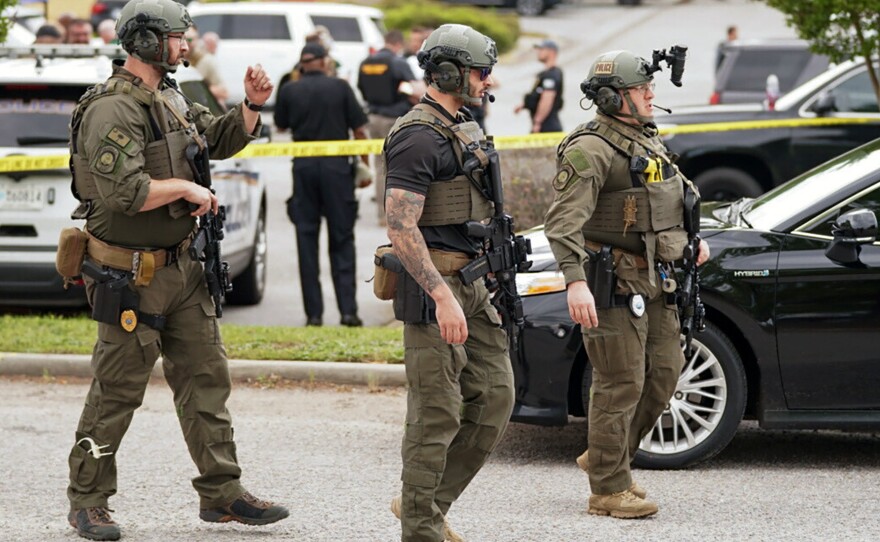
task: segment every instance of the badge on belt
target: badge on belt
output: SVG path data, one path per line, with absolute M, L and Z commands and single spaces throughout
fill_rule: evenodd
M 629 297 L 629 301 L 628 305 L 631 312 L 635 317 L 639 318 L 643 316 L 645 312 L 646 308 L 645 300 L 643 294 L 631 294 Z

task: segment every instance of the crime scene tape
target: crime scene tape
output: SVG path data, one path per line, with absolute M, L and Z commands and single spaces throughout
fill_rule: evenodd
M 376 139 L 368 140 L 349 140 L 251 144 L 235 156 L 239 158 L 310 157 L 359 155 L 366 154 L 381 154 L 384 140 Z M 876 123 L 877 119 L 867 118 L 821 118 L 805 119 L 798 118 L 760 121 L 742 121 L 696 124 L 661 127 L 660 135 L 692 134 L 698 133 L 820 126 Z M 67 169 L 69 161 L 69 154 L 33 156 L 19 155 L 0 157 L 0 173 L 40 170 Z M 561 132 L 495 137 L 496 148 L 500 150 L 528 149 L 552 147 L 557 146 L 567 133 Z

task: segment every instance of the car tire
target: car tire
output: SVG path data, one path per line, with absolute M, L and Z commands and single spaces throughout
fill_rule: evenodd
M 516 10 L 519 15 L 526 16 L 538 16 L 545 12 L 546 6 L 544 0 L 516 0 Z
M 232 281 L 233 289 L 227 296 L 227 302 L 234 305 L 255 305 L 260 303 L 264 295 L 266 284 L 268 244 L 267 240 L 265 207 L 262 207 L 259 214 L 254 239 L 254 248 L 251 259 L 245 270 Z
M 694 182 L 699 189 L 703 201 L 732 201 L 744 197 L 755 197 L 765 192 L 760 184 L 749 174 L 741 170 L 728 167 L 717 167 L 705 171 L 699 174 L 694 178 Z
M 718 327 L 708 323 L 704 331 L 695 335 L 692 342 L 693 355 L 687 359 L 672 399 L 652 430 L 643 441 L 632 462 L 639 467 L 653 469 L 675 469 L 688 467 L 713 457 L 726 447 L 732 439 L 743 417 L 747 394 L 747 385 L 745 372 L 740 356 L 730 340 Z

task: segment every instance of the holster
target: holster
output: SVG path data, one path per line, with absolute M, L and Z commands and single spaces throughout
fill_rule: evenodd
M 390 300 L 395 298 L 395 293 L 397 289 L 400 275 L 404 270 L 402 264 L 394 253 L 391 244 L 378 247 L 374 256 L 374 269 L 373 290 L 376 297 L 381 300 Z
M 611 245 L 603 245 L 598 251 L 587 250 L 589 259 L 585 266 L 588 287 L 593 295 L 597 309 L 609 308 L 615 306 L 614 297 L 617 286 L 617 280 L 614 270 L 614 258 Z
M 409 273 L 402 269 L 398 276 L 397 288 L 393 298 L 393 305 L 394 315 L 396 319 L 408 324 L 425 324 L 436 323 L 436 306 L 433 300 Z
M 95 281 L 95 288 L 91 316 L 94 321 L 112 325 L 121 325 L 127 332 L 132 332 L 137 325 L 139 320 L 153 328 L 160 331 L 164 329 L 165 317 L 161 315 L 146 314 L 139 312 L 139 295 L 129 284 L 133 277 L 131 273 L 106 267 L 102 268 L 90 260 L 83 262 L 82 273 Z

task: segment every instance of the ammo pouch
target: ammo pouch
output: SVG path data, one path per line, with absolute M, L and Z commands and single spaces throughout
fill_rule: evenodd
M 436 306 L 434 302 L 411 275 L 403 269 L 401 264 L 401 271 L 398 275 L 397 287 L 393 299 L 394 316 L 398 320 L 408 324 L 425 324 L 436 323 Z
M 60 235 L 56 257 L 56 270 L 64 279 L 66 289 L 69 285 L 72 279 L 81 275 L 84 258 L 87 250 L 88 236 L 85 232 L 78 228 L 70 227 L 62 230 Z
M 373 291 L 376 297 L 381 300 L 389 300 L 394 299 L 397 288 L 400 275 L 404 270 L 402 264 L 394 253 L 391 244 L 378 247 L 374 256 L 374 262 L 375 266 L 373 284 Z
M 588 287 L 593 295 L 597 309 L 603 309 L 615 306 L 614 297 L 617 285 L 617 280 L 614 271 L 614 259 L 611 245 L 603 245 L 600 250 L 594 251 L 587 249 L 589 259 L 585 266 Z

